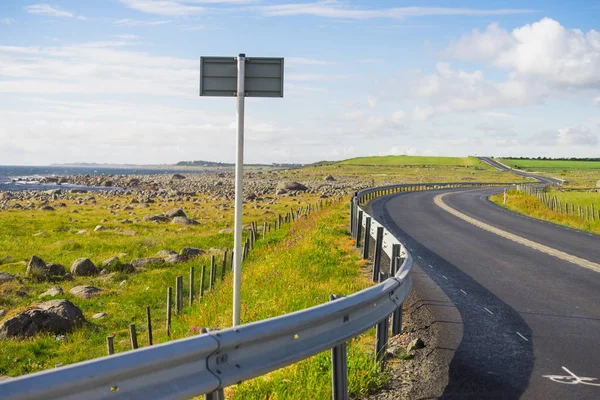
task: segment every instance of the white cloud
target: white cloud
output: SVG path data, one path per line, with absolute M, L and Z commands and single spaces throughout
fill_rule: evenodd
M 427 107 L 415 106 L 413 110 L 413 119 L 419 121 L 423 121 L 427 119 L 434 114 L 434 112 L 433 108 L 429 107 Z
M 510 32 L 493 23 L 483 32 L 475 30 L 469 35 L 463 37 L 447 49 L 443 54 L 461 59 L 486 62 L 491 65 L 509 70 L 513 77 L 527 79 L 533 77 L 555 85 L 581 87 L 600 86 L 600 32 L 593 29 L 585 33 L 578 29 L 567 29 L 558 22 L 549 18 L 545 18 L 537 22 L 517 28 Z
M 483 114 L 490 117 L 502 119 L 514 118 L 518 117 L 516 115 L 508 113 L 502 112 L 495 112 L 489 111 L 491 112 L 484 112 Z
M 113 22 L 115 26 L 116 25 L 122 27 L 128 27 L 151 26 L 155 26 L 167 24 L 173 22 L 168 20 L 150 21 L 146 21 L 130 19 L 121 19 Z
M 598 105 L 600 105 L 600 96 L 598 97 L 597 97 L 593 100 L 593 104 Z
M 581 125 L 577 126 L 562 128 L 558 129 L 558 136 L 556 142 L 557 145 L 562 146 L 572 146 L 595 145 L 599 143 L 598 135 L 592 132 L 588 127 Z
M 0 20 L 3 24 L 9 25 L 15 23 L 16 21 L 15 19 L 11 18 L 2 18 L 4 19 Z
M 124 40 L 135 40 L 140 38 L 140 36 L 132 34 L 123 34 L 119 35 L 116 35 L 116 37 Z
M 262 13 L 268 16 L 288 16 L 307 15 L 330 18 L 357 19 L 389 18 L 394 19 L 400 19 L 410 17 L 447 15 L 476 16 L 511 15 L 516 14 L 529 13 L 534 11 L 527 9 L 480 9 L 458 8 L 428 7 L 403 7 L 372 9 L 364 9 L 348 6 L 346 2 L 342 2 L 335 0 L 325 0 L 311 3 L 294 3 L 263 6 L 259 8 Z
M 82 20 L 87 20 L 86 16 L 77 16 L 70 11 L 62 10 L 60 7 L 47 4 L 36 4 L 25 7 L 25 9 L 28 13 L 33 14 L 46 15 L 56 17 L 76 18 Z
M 177 17 L 175 16 L 182 16 L 202 14 L 208 10 L 205 6 L 198 6 L 198 4 L 206 4 L 210 5 L 221 4 L 243 4 L 252 2 L 254 0 L 119 0 L 127 7 L 143 12 L 152 14 Z

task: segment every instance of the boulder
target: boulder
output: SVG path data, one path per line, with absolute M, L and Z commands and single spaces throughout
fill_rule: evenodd
M 180 251 L 180 255 L 182 255 L 188 257 L 195 257 L 200 255 L 205 254 L 205 251 L 201 250 L 202 249 L 186 247 Z
M 331 182 L 336 180 L 332 175 L 328 175 L 323 179 L 326 181 Z
M 169 256 L 165 258 L 165 262 L 169 264 L 173 264 L 180 263 L 188 261 L 188 256 L 179 254 L 172 254 L 174 255 L 169 255 Z
M 172 221 L 173 224 L 184 225 L 197 225 L 201 224 L 199 222 L 189 218 L 185 217 L 178 216 L 178 217 L 173 218 Z
M 109 314 L 105 312 L 98 312 L 100 313 L 96 313 L 91 317 L 94 319 L 101 319 L 107 316 Z
M 151 215 L 149 216 L 144 216 L 143 219 L 144 221 L 161 222 L 169 222 L 170 218 L 166 216 L 160 215 Z
M 50 273 L 49 269 L 47 265 L 43 260 L 36 256 L 33 256 L 28 264 L 26 271 L 26 276 L 30 277 L 37 280 L 45 280 L 50 278 Z
M 42 293 L 39 297 L 41 298 L 47 296 L 54 297 L 59 295 L 63 295 L 64 293 L 63 289 L 59 286 L 55 286 Z
M 145 266 L 152 265 L 159 265 L 164 263 L 164 261 L 162 258 L 154 257 L 145 257 L 147 258 L 142 258 L 133 260 L 131 261 L 131 265 L 136 268 L 147 267 Z
M 124 264 L 119 264 L 113 269 L 116 271 L 124 273 L 132 273 L 136 272 L 136 271 L 135 267 L 131 264 L 127 263 L 122 263 Z
M 179 254 L 172 250 L 166 249 L 167 250 L 162 250 L 156 253 L 157 256 L 163 258 L 173 255 Z
M 11 274 L 5 272 L 1 272 L 0 270 L 0 284 L 1 284 L 12 281 L 15 279 L 15 276 Z
M 175 173 L 177 174 L 173 174 L 171 178 L 173 180 L 180 180 L 185 179 L 187 178 L 183 175 L 179 174 Z
M 308 187 L 298 182 L 290 181 L 288 182 L 284 182 L 279 184 L 278 187 L 280 189 L 284 189 L 290 191 L 307 191 Z
M 99 264 L 104 268 L 109 269 L 109 270 L 114 268 L 115 267 L 120 264 L 120 261 L 118 257 L 110 257 L 110 258 L 103 261 Z
M 83 285 L 85 286 L 76 286 L 71 289 L 70 292 L 74 296 L 86 299 L 89 299 L 101 292 L 103 290 L 93 286 Z
M 95 232 L 105 231 L 106 229 L 105 227 L 101 225 L 97 225 L 94 229 Z
M 73 276 L 91 276 L 96 274 L 97 272 L 95 265 L 87 258 L 79 258 L 73 262 L 70 272 Z
M 52 263 L 48 263 L 47 265 L 50 277 L 61 277 L 65 275 L 66 271 L 65 267 L 59 264 Z
M 187 216 L 183 210 L 178 208 L 174 209 L 172 209 L 164 213 L 164 217 L 165 216 L 169 218 L 182 217 L 187 217 Z
M 50 332 L 56 334 L 63 334 L 84 323 L 85 319 L 80 309 L 68 300 L 64 299 L 59 299 L 42 303 L 3 322 L 0 326 L 0 339 L 32 337 L 39 332 Z
M 47 211 L 55 211 L 55 210 L 52 206 L 46 205 L 41 207 L 40 206 L 40 210 Z

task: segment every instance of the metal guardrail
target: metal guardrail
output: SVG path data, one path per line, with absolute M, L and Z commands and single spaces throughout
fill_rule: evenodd
M 376 285 L 348 296 L 335 299 L 327 303 L 285 315 L 218 331 L 213 331 L 194 337 L 174 341 L 15 378 L 0 383 L 0 398 L 8 400 L 60 399 L 184 399 L 204 394 L 209 398 L 220 398 L 224 388 L 292 364 L 332 348 L 340 361 L 339 349 L 346 351 L 344 343 L 376 325 L 378 358 L 387 341 L 389 315 L 393 315 L 392 331 L 399 334 L 401 327 L 401 307 L 412 286 L 410 273 L 413 263 L 412 257 L 402 244 L 376 220 L 359 206 L 379 196 L 411 190 L 465 186 L 488 186 L 507 185 L 498 183 L 478 184 L 441 184 L 395 185 L 368 189 L 358 192 L 351 202 L 351 230 L 358 243 L 361 237 L 358 231 L 370 220 L 371 226 L 366 231 L 366 239 L 374 238 L 379 252 L 387 255 L 392 263 L 392 276 Z M 333 371 L 333 399 L 347 399 L 347 381 L 345 365 L 335 368 L 340 363 L 335 361 Z M 374 280 L 382 279 L 378 274 L 374 274 Z M 374 268 L 378 268 L 378 260 L 374 260 Z M 357 223 L 360 213 L 361 223 Z

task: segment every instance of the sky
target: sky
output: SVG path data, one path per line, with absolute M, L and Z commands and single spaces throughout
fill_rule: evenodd
M 600 0 L 484 1 L 200 0 L 51 0 L 0 0 L 0 165 L 41 165 L 76 162 L 147 164 L 168 164 L 186 160 L 235 161 L 236 98 L 199 97 L 200 56 L 284 57 L 284 98 L 246 98 L 245 162 L 256 163 L 302 163 L 374 155 L 600 157 Z

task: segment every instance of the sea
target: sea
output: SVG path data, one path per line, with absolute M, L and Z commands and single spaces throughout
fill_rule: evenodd
M 0 166 L 0 191 L 44 190 L 78 188 L 82 188 L 82 186 L 66 184 L 41 184 L 35 179 L 47 176 L 86 175 L 133 175 L 173 173 L 189 173 L 193 171 L 188 170 L 168 168 L 163 169 L 159 168 L 138 168 L 134 167 L 128 168 L 102 167 L 52 166 Z M 14 180 L 20 178 L 33 178 L 26 182 L 14 182 Z M 102 189 L 106 191 L 107 187 L 97 188 L 85 186 L 87 190 Z M 194 170 L 193 173 L 206 172 L 201 170 Z

